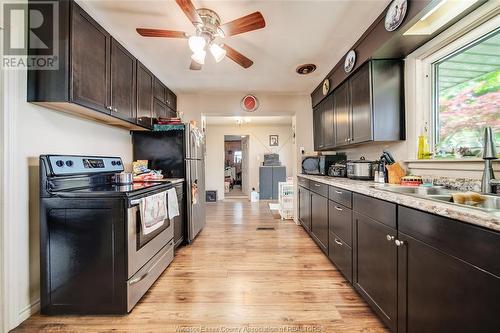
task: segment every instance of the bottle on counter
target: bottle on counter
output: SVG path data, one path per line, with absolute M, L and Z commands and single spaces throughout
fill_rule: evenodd
M 377 182 L 381 183 L 385 183 L 386 181 L 386 174 L 385 161 L 382 159 L 379 164 L 379 167 L 378 178 Z

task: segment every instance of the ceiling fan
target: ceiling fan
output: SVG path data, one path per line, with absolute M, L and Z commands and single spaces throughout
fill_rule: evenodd
M 220 62 L 226 56 L 244 68 L 248 68 L 253 65 L 253 61 L 231 47 L 224 43 L 219 44 L 214 40 L 218 37 L 223 38 L 263 28 L 265 27 L 265 20 L 260 12 L 255 12 L 232 21 L 221 25 L 219 15 L 212 10 L 205 8 L 200 8 L 196 9 L 190 0 L 176 0 L 176 2 L 196 28 L 196 34 L 190 35 L 181 31 L 141 28 L 135 29 L 141 36 L 148 37 L 179 38 L 184 38 L 188 39 L 188 44 L 192 52 L 190 70 L 200 70 L 205 61 L 206 53 L 206 46 L 214 58 L 216 62 Z

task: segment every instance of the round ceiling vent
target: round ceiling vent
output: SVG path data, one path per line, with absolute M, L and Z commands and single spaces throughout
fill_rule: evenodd
M 296 68 L 296 72 L 301 75 L 306 75 L 311 73 L 315 71 L 317 67 L 316 65 L 312 64 L 303 64 L 305 65 L 301 65 Z

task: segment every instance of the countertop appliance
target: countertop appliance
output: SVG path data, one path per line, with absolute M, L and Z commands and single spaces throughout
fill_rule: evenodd
M 186 190 L 186 210 L 187 240 L 190 244 L 206 224 L 205 205 L 205 170 L 204 166 L 205 144 L 204 137 L 201 131 L 190 124 L 185 124 L 181 126 L 177 125 L 172 125 L 170 130 L 154 131 L 132 131 L 133 153 L 134 160 L 149 160 L 148 166 L 150 169 L 161 170 L 163 175 L 168 178 L 185 178 Z M 163 128 L 167 129 L 170 127 L 166 126 Z
M 326 176 L 331 165 L 336 163 L 340 161 L 344 161 L 347 159 L 345 154 L 338 154 L 334 155 L 328 155 L 306 156 L 302 157 L 302 173 L 312 175 L 321 175 Z
M 162 226 L 145 236 L 142 231 L 139 208 L 140 199 L 163 192 L 173 186 L 170 182 L 121 185 L 114 182 L 114 174 L 124 170 L 120 157 L 75 156 L 63 155 L 40 155 L 40 242 L 41 274 L 41 314 L 126 314 L 133 308 L 173 259 L 173 226 L 167 218 Z
M 374 167 L 376 164 L 376 162 L 367 160 L 363 157 L 361 157 L 360 160 L 351 161 L 347 162 L 347 177 L 351 179 L 366 180 L 373 180 L 374 176 Z
M 333 177 L 347 177 L 347 161 L 340 161 L 336 163 L 331 165 L 328 170 L 328 176 Z

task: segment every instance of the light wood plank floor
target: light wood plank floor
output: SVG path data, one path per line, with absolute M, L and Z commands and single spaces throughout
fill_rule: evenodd
M 207 225 L 192 245 L 180 249 L 171 265 L 128 316 L 63 316 L 51 317 L 34 315 L 14 331 L 19 332 L 34 332 L 38 331 L 57 332 L 199 332 L 205 331 L 238 332 L 387 332 L 383 325 L 303 230 L 292 222 L 272 219 L 267 202 L 255 203 L 231 201 L 207 204 Z M 257 226 L 275 226 L 276 231 L 256 231 Z

